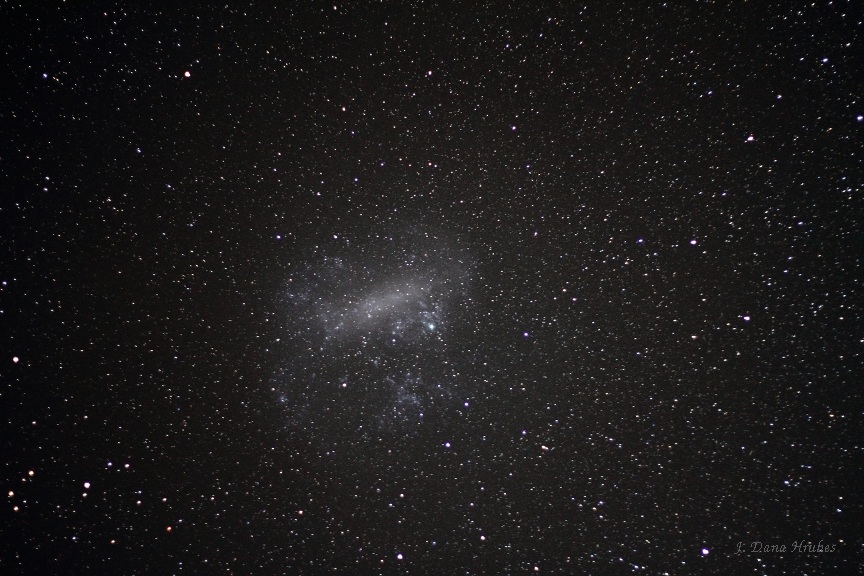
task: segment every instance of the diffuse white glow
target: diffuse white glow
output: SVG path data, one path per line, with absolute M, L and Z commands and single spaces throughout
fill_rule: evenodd
M 414 332 L 434 332 L 443 318 L 444 305 L 447 295 L 445 291 L 438 290 L 434 280 L 421 278 L 402 278 L 386 283 L 355 298 L 323 303 L 321 307 L 320 318 L 329 337 L 354 337 L 360 333 L 373 332 L 384 329 L 384 333 L 397 337 L 402 337 Z
M 277 401 L 287 411 L 289 424 L 300 431 L 316 426 L 336 431 L 348 426 L 360 433 L 410 433 L 446 417 L 461 404 L 452 387 L 460 384 L 459 371 L 449 359 L 447 343 L 454 313 L 466 299 L 470 266 L 447 247 L 431 246 L 422 251 L 394 248 L 390 257 L 373 258 L 362 250 L 344 257 L 326 257 L 319 264 L 309 263 L 292 275 L 286 286 L 288 350 L 292 350 L 271 381 Z

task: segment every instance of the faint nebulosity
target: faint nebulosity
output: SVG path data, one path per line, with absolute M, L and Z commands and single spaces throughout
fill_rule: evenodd
M 306 262 L 287 279 L 281 298 L 284 348 L 271 383 L 290 427 L 297 433 L 315 437 L 323 430 L 326 435 L 320 440 L 333 441 L 341 434 L 358 434 L 371 439 L 386 440 L 390 434 L 415 434 L 428 420 L 436 421 L 454 410 L 471 385 L 460 374 L 465 371 L 466 350 L 453 348 L 460 322 L 465 323 L 464 307 L 470 305 L 470 256 L 447 244 L 453 242 L 426 232 L 410 231 L 352 247 L 351 241 L 335 252 L 345 255 L 322 256 L 318 262 Z
M 0 574 L 491 574 L 850 574 L 862 571 L 862 238 L 864 174 L 864 19 L 856 2 L 453 2 L 402 1 L 189 4 L 9 2 L 2 5 L 0 124 L 0 481 L 5 497 L 0 533 Z

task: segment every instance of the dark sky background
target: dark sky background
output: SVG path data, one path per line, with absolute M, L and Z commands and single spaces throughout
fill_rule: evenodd
M 1 574 L 852 574 L 862 568 L 862 201 L 864 186 L 864 17 L 858 2 L 652 2 L 297 3 L 155 8 L 102 3 L 7 3 L 0 7 L 0 134 L 0 477 L 5 500 L 0 523 Z M 753 542 L 786 550 L 759 552 Z

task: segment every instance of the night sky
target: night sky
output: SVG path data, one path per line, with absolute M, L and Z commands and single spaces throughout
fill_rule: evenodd
M 864 567 L 862 512 L 862 273 L 864 165 L 864 16 L 858 2 L 802 2 L 315 3 L 150 7 L 97 3 L 24 2 L 0 6 L 0 135 L 0 479 L 5 500 L 0 523 L 0 574 L 853 574 Z

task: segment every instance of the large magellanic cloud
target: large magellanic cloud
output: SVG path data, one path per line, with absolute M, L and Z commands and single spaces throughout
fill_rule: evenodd
M 448 350 L 448 333 L 460 323 L 465 304 L 469 301 L 471 266 L 469 258 L 447 242 L 427 234 L 412 234 L 401 240 L 389 240 L 382 246 L 344 249 L 332 254 L 312 257 L 298 265 L 286 282 L 283 304 L 285 347 L 270 384 L 288 425 L 295 430 L 325 437 L 335 434 L 406 434 L 421 429 L 430 421 L 441 422 L 467 385 L 460 380 L 459 357 Z

